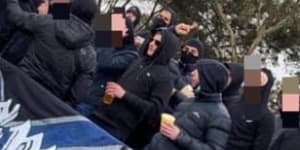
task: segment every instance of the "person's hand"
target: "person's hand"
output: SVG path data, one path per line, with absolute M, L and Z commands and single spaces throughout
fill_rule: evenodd
M 191 98 L 195 97 L 195 94 L 191 85 L 187 85 L 181 89 L 180 92 L 186 96 L 187 98 Z
M 113 96 L 114 97 L 121 99 L 125 96 L 126 92 L 123 87 L 118 84 L 114 82 L 108 82 L 107 84 L 105 93 Z
M 177 25 L 176 24 L 175 29 L 176 33 L 179 35 L 185 36 L 189 34 L 191 30 L 191 26 L 184 23 L 181 23 Z
M 135 36 L 134 39 L 134 43 L 137 48 L 140 48 L 144 42 L 145 40 L 143 37 L 139 36 Z
M 180 133 L 180 130 L 176 125 L 164 124 L 165 123 L 161 124 L 160 131 L 161 134 L 174 141 L 175 140 L 177 139 Z

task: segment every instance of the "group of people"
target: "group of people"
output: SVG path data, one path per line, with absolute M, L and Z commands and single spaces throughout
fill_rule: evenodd
M 70 9 L 70 18 L 66 20 L 55 20 L 49 10 L 51 3 L 47 0 L 5 0 L 5 19 L 1 19 L 1 23 L 10 27 L 1 29 L 0 55 L 5 59 L 18 67 L 46 89 L 79 112 L 133 149 L 158 150 L 175 150 L 179 149 L 190 150 L 267 150 L 270 146 L 274 131 L 274 116 L 268 109 L 267 104 L 274 80 L 271 71 L 265 68 L 260 69 L 262 76 L 266 77 L 260 86 L 262 98 L 255 108 L 244 103 L 243 94 L 244 69 L 242 64 L 234 63 L 222 63 L 216 60 L 205 58 L 205 45 L 198 39 L 192 38 L 182 42 L 179 37 L 188 35 L 194 27 L 184 23 L 177 23 L 176 13 L 168 8 L 163 8 L 156 14 L 147 28 L 140 32 L 135 33 L 135 29 L 141 20 L 142 13 L 138 7 L 132 6 L 123 13 L 123 21 L 126 33 L 122 34 L 123 45 L 119 47 L 95 47 L 95 32 L 92 28 L 92 22 L 98 9 L 95 0 L 73 0 Z M 162 112 L 174 115 L 175 120 L 174 124 L 163 124 L 161 117 Z M 2 34 L 4 30 L 9 32 Z M 273 146 L 272 150 L 278 148 Z

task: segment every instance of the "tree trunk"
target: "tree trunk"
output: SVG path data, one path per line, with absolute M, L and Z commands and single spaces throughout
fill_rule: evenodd
M 231 26 L 229 21 L 227 19 L 224 13 L 223 12 L 223 8 L 221 4 L 216 0 L 215 1 L 216 14 L 221 18 L 222 22 L 225 26 L 225 27 L 228 31 L 230 35 L 230 41 L 232 52 L 232 61 L 235 62 L 238 60 L 237 52 L 236 37 L 234 32 Z

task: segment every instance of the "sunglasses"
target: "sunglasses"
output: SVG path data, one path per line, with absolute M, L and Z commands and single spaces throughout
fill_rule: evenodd
M 150 41 L 151 43 L 153 40 L 156 46 L 160 46 L 161 45 L 161 41 L 159 41 L 153 38 L 151 38 Z

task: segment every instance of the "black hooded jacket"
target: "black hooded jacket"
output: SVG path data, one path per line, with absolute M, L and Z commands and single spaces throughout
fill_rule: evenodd
M 231 103 L 235 103 L 240 101 L 241 97 L 241 86 L 244 80 L 244 70 L 243 65 L 235 63 L 225 63 L 225 66 L 229 69 L 231 78 L 231 82 L 230 84 L 225 90 L 222 94 L 223 101 L 224 103 L 227 107 L 228 108 Z
M 262 69 L 266 74 L 268 78 L 267 84 L 263 87 L 261 87 L 261 99 L 260 103 L 256 104 L 246 104 L 243 100 L 243 96 L 241 97 L 242 101 L 230 105 L 229 110 L 231 115 L 232 121 L 232 127 L 230 137 L 226 149 L 229 150 L 267 150 L 269 145 L 271 141 L 274 130 L 274 116 L 268 109 L 267 105 L 270 92 L 273 85 L 274 79 L 271 72 L 266 69 Z
M 147 136 L 146 132 L 150 135 L 157 131 L 158 129 L 160 114 L 165 106 L 167 105 L 173 87 L 168 68 L 168 64 L 171 58 L 175 55 L 179 42 L 178 38 L 168 31 L 166 30 L 158 30 L 162 35 L 162 43 L 154 57 L 144 57 L 139 59 L 130 66 L 118 82 L 126 91 L 124 98 L 120 99 L 115 99 L 111 105 L 105 106 L 102 102 L 95 113 L 95 118 L 102 127 L 121 140 L 126 140 L 129 135 L 137 130 L 138 126 L 142 124 L 150 130 L 144 130 L 144 137 Z M 145 55 L 147 50 L 145 49 Z
M 130 65 L 132 62 L 138 58 L 138 54 L 136 48 L 134 47 L 133 34 L 133 27 L 129 19 L 127 17 L 126 19 L 126 23 L 128 30 L 127 34 L 129 34 L 123 40 L 123 46 L 118 48 L 97 48 L 97 65 L 95 78 L 91 87 L 89 90 L 89 96 L 85 100 L 92 104 L 98 103 L 98 99 L 99 101 L 104 95 L 105 90 L 106 82 L 111 81 L 117 81 L 122 75 Z
M 230 117 L 225 107 L 222 102 L 221 93 L 224 89 L 226 85 L 228 79 L 228 73 L 225 67 L 220 63 L 214 60 L 203 59 L 198 62 L 197 66 L 200 76 L 200 90 L 196 90 L 196 97 L 194 102 L 189 102 L 181 103 L 178 107 L 178 109 L 175 114 L 176 119 L 175 123 L 180 129 L 180 133 L 178 137 L 174 142 L 159 133 L 154 136 L 151 142 L 144 150 L 216 150 L 224 150 L 230 130 L 230 123 L 231 125 Z
M 283 129 L 280 133 L 278 137 L 277 137 L 272 145 L 269 150 L 300 150 L 300 142 L 299 144 L 300 138 L 300 129 L 298 128 L 294 128 L 296 129 Z
M 145 39 L 145 41 L 142 45 L 140 49 L 142 50 L 146 48 L 147 48 L 147 44 L 150 39 L 152 35 L 152 31 L 161 28 L 167 29 L 175 35 L 178 36 L 175 30 L 175 26 L 177 19 L 176 13 L 174 11 L 167 9 L 167 10 L 171 12 L 171 20 L 169 25 L 166 25 L 163 21 L 162 19 L 158 19 L 161 20 L 159 22 L 155 21 L 153 21 L 151 25 L 144 30 L 138 33 L 137 36 L 139 36 Z M 158 20 L 157 16 L 154 20 Z M 142 52 L 144 51 L 139 51 Z
M 23 60 L 19 63 L 19 67 L 39 83 L 45 87 L 55 95 L 61 99 L 66 101 L 73 100 L 77 100 L 85 94 L 86 89 L 91 83 L 96 63 L 96 55 L 94 49 L 91 45 L 94 37 L 94 33 L 88 24 L 87 24 L 75 16 L 71 15 L 69 20 L 54 20 L 51 15 L 47 15 L 43 16 L 22 11 L 18 4 L 17 0 L 7 0 L 7 15 L 9 20 L 17 26 L 33 33 L 34 39 L 27 52 Z
M 7 18 L 6 7 L 6 0 L 2 0 L 0 3 L 0 56 L 12 63 L 16 64 L 23 58 L 27 51 L 29 46 L 33 39 L 33 34 L 28 31 L 18 28 L 14 25 L 10 24 Z M 25 11 L 30 12 L 37 12 L 36 6 L 37 7 L 43 1 L 41 0 L 19 0 L 20 7 Z

